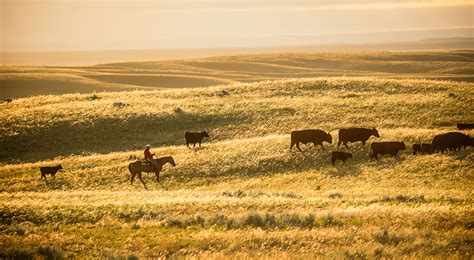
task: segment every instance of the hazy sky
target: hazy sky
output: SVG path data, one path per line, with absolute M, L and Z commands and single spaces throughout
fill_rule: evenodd
M 199 48 L 213 47 L 260 46 L 346 42 L 413 40 L 432 37 L 451 37 L 458 36 L 473 37 L 474 19 L 474 0 L 403 0 L 399 1 L 381 0 L 278 0 L 274 1 L 256 0 L 158 0 L 154 1 L 112 0 L 0 0 L 1 47 L 3 51 L 97 50 L 124 49 Z

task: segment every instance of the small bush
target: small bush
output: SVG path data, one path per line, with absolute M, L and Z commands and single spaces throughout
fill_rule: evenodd
M 344 223 L 340 220 L 336 218 L 332 215 L 330 214 L 326 214 L 322 219 L 322 225 L 325 227 L 338 226 L 342 226 L 343 224 Z
M 185 226 L 182 221 L 181 221 L 177 219 L 167 219 L 166 222 L 166 226 L 170 227 L 174 227 L 181 228 L 185 227 Z
M 60 249 L 53 246 L 45 246 L 43 245 L 38 248 L 38 255 L 39 253 L 42 257 L 43 256 L 48 259 L 63 259 L 64 257 L 62 252 Z
M 117 102 L 114 102 L 113 105 L 115 107 L 120 108 L 128 106 L 129 105 L 123 102 L 119 102 L 121 101 Z
M 342 198 L 343 197 L 342 193 L 338 192 L 334 192 L 336 193 L 331 193 L 327 196 L 332 199 L 338 198 Z
M 90 99 L 92 101 L 101 99 L 101 97 L 100 97 L 95 93 L 94 93 L 89 97 L 89 101 Z
M 388 229 L 385 227 L 382 232 L 377 233 L 373 235 L 374 240 L 379 243 L 385 245 L 397 245 L 404 240 L 405 240 L 405 238 L 398 236 L 394 235 L 390 235 Z
M 173 110 L 174 113 L 177 114 L 181 114 L 185 112 L 179 107 L 175 107 Z
M 141 227 L 141 226 L 135 223 L 133 225 L 132 223 L 131 229 L 136 230 L 140 229 Z
M 242 219 L 242 226 L 260 227 L 263 228 L 265 227 L 265 223 L 263 218 L 258 214 L 255 213 L 251 213 L 247 215 Z
M 424 195 L 415 196 L 411 196 L 399 195 L 395 198 L 400 202 L 424 202 L 426 201 L 424 197 Z
M 231 192 L 227 191 L 223 191 L 221 194 L 224 196 L 231 197 L 236 197 L 240 198 L 248 196 L 247 195 L 247 194 L 239 189 L 240 190 L 236 190 Z
M 358 250 L 359 251 L 357 251 L 353 253 L 349 252 L 350 251 L 345 251 L 344 254 L 344 258 L 347 259 L 367 259 L 367 255 L 363 252 Z

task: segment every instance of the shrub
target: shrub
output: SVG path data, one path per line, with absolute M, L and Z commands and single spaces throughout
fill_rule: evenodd
M 39 253 L 42 257 L 43 256 L 48 259 L 63 259 L 64 257 L 62 252 L 60 249 L 53 246 L 47 246 L 43 245 L 38 248 L 38 255 Z
M 331 193 L 327 196 L 332 199 L 338 198 L 342 198 L 343 197 L 342 193 L 338 192 L 333 192 L 335 193 Z

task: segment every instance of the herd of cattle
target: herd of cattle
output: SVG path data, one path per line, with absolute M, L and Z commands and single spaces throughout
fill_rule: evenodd
M 451 150 L 456 151 L 470 146 L 474 146 L 474 139 L 468 135 L 458 132 L 450 132 L 444 134 L 436 135 L 431 143 L 413 144 L 413 154 L 419 153 L 426 154 L 430 154 L 438 151 L 442 152 Z M 315 146 L 320 145 L 324 150 L 323 142 L 332 143 L 332 136 L 324 131 L 317 129 L 312 129 L 308 130 L 292 131 L 291 136 L 290 150 L 294 146 L 303 153 L 299 146 L 300 143 L 306 144 L 312 142 Z M 339 139 L 337 147 L 343 144 L 347 147 L 349 142 L 361 142 L 363 146 L 371 136 L 380 137 L 378 131 L 374 128 L 370 129 L 362 128 L 348 128 L 339 130 Z M 397 155 L 399 151 L 406 149 L 405 142 L 393 141 L 391 142 L 373 142 L 371 145 L 371 158 L 378 159 L 378 154 L 383 155 L 388 154 L 393 157 Z M 332 151 L 331 160 L 333 166 L 338 159 L 344 162 L 348 159 L 353 157 L 351 153 L 339 151 Z M 457 129 L 473 129 L 467 124 L 459 124 Z
M 433 138 L 432 143 L 413 144 L 413 154 L 421 153 L 422 154 L 430 154 L 434 152 L 455 151 L 474 145 L 474 139 L 468 135 L 458 132 L 448 132 L 448 133 L 437 135 Z M 323 141 L 332 144 L 332 138 L 331 134 L 319 129 L 311 129 L 307 130 L 300 130 L 291 132 L 291 139 L 290 150 L 295 146 L 300 152 L 304 154 L 300 147 L 300 143 L 307 144 L 313 142 L 314 146 L 320 145 L 324 151 Z M 339 130 L 338 135 L 339 138 L 337 147 L 343 144 L 348 148 L 348 143 L 361 142 L 364 146 L 371 136 L 380 137 L 378 131 L 374 128 L 370 129 L 364 128 L 347 128 Z M 406 149 L 405 142 L 393 141 L 391 142 L 373 142 L 371 145 L 371 158 L 378 159 L 378 154 L 383 155 L 388 154 L 393 157 L 397 155 L 399 151 Z M 203 138 L 210 135 L 205 131 L 199 132 L 186 132 L 185 137 L 186 145 L 189 149 L 192 143 L 194 148 L 197 142 L 200 147 Z M 333 166 L 338 159 L 345 163 L 347 159 L 354 157 L 351 153 L 339 151 L 332 151 L 331 160 Z M 49 174 L 54 178 L 56 173 L 62 168 L 61 164 L 53 167 L 40 167 L 41 177 L 46 179 L 46 175 Z M 150 166 L 141 165 L 146 168 L 138 171 L 138 175 L 141 182 L 141 171 L 150 172 L 155 172 L 159 181 L 159 173 L 163 164 L 160 164 L 158 169 L 145 169 Z M 458 130 L 474 129 L 474 124 L 458 124 Z M 174 166 L 175 164 L 172 157 L 163 157 L 163 163 L 168 162 Z M 132 183 L 135 173 L 130 170 L 132 174 Z

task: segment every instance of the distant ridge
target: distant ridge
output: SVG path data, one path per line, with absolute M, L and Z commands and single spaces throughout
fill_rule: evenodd
M 429 38 L 421 40 L 420 40 L 417 42 L 426 43 L 424 42 L 429 43 L 473 43 L 474 45 L 474 37 L 451 37 L 449 38 Z

